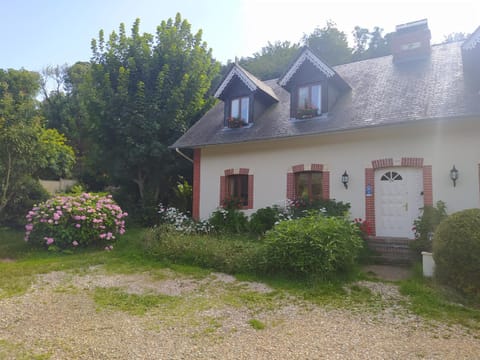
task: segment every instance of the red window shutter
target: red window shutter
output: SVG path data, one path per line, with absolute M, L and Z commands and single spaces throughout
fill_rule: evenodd
M 223 206 L 226 196 L 227 187 L 226 184 L 226 176 L 220 176 L 220 187 L 219 206 Z
M 295 188 L 294 173 L 292 172 L 288 173 L 287 174 L 287 192 L 286 196 L 288 200 L 295 200 Z
M 199 220 L 200 214 L 200 171 L 201 153 L 201 149 L 194 149 L 193 178 L 193 185 L 192 208 L 192 216 L 194 220 Z
M 324 171 L 322 177 L 322 198 L 326 200 L 329 200 L 330 198 L 330 174 L 328 171 Z
M 249 209 L 253 209 L 254 193 L 254 176 L 252 175 L 248 175 L 248 203 L 247 208 Z
M 423 166 L 423 172 L 424 202 L 424 206 L 433 206 L 433 196 L 432 175 L 432 166 L 430 165 L 425 165 L 427 166 Z

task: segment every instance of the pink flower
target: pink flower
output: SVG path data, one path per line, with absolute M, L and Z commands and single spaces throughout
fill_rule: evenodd
M 79 244 L 75 239 L 72 243 L 73 246 L 78 246 Z
M 46 240 L 46 244 L 49 245 L 51 245 L 54 241 L 54 239 L 50 237 L 45 237 L 44 239 Z
M 76 229 L 77 228 L 80 228 L 81 226 L 81 224 L 75 224 Z
M 33 229 L 33 224 L 27 224 L 25 227 L 26 231 L 32 231 Z

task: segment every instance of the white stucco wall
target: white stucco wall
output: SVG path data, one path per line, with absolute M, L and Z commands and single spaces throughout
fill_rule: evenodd
M 432 165 L 433 187 L 433 201 L 445 200 L 449 212 L 480 206 L 479 189 L 480 139 L 480 119 L 470 119 L 445 122 L 439 120 L 429 123 L 373 128 L 348 132 L 299 138 L 231 145 L 203 147 L 201 158 L 200 215 L 202 219 L 207 218 L 219 206 L 220 178 L 226 169 L 248 168 L 254 176 L 254 208 L 246 213 L 274 204 L 283 204 L 286 198 L 286 175 L 293 165 L 317 163 L 324 164 L 324 170 L 330 171 L 330 197 L 340 201 L 351 202 L 351 216 L 365 218 L 365 168 L 372 168 L 371 160 L 393 158 L 397 166 L 402 157 L 424 158 L 424 165 Z M 459 171 L 459 179 L 454 189 L 448 173 L 454 164 Z M 340 180 L 345 169 L 350 176 L 349 186 L 346 190 Z

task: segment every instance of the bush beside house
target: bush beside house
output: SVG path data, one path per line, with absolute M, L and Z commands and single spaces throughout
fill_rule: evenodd
M 436 278 L 441 282 L 463 292 L 463 293 L 475 296 L 480 296 L 480 209 L 468 209 L 453 214 L 440 223 L 434 236 L 433 241 L 433 254 L 436 266 L 435 271 Z

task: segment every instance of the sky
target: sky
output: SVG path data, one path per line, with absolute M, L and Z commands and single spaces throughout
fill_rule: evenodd
M 0 0 L 0 69 L 12 68 L 39 71 L 50 65 L 73 64 L 77 61 L 89 61 L 91 54 L 90 43 L 93 38 L 97 38 L 100 28 L 107 34 L 118 30 L 119 24 L 123 22 L 129 30 L 136 18 L 140 18 L 140 32 L 153 33 L 162 20 L 175 17 L 177 11 L 191 23 L 193 32 L 203 29 L 203 39 L 213 51 L 213 56 L 223 63 L 230 59 L 249 56 L 258 51 L 269 42 L 284 41 L 298 42 L 304 34 L 310 33 L 317 27 L 324 27 L 328 19 L 334 21 L 339 29 L 350 35 L 356 25 L 372 29 L 375 25 L 383 28 L 386 33 L 394 31 L 395 25 L 427 18 L 432 35 L 432 43 L 441 42 L 446 34 L 454 32 L 472 33 L 480 24 L 480 0 L 446 2 L 430 0 L 379 1 L 315 0 L 69 0 Z

